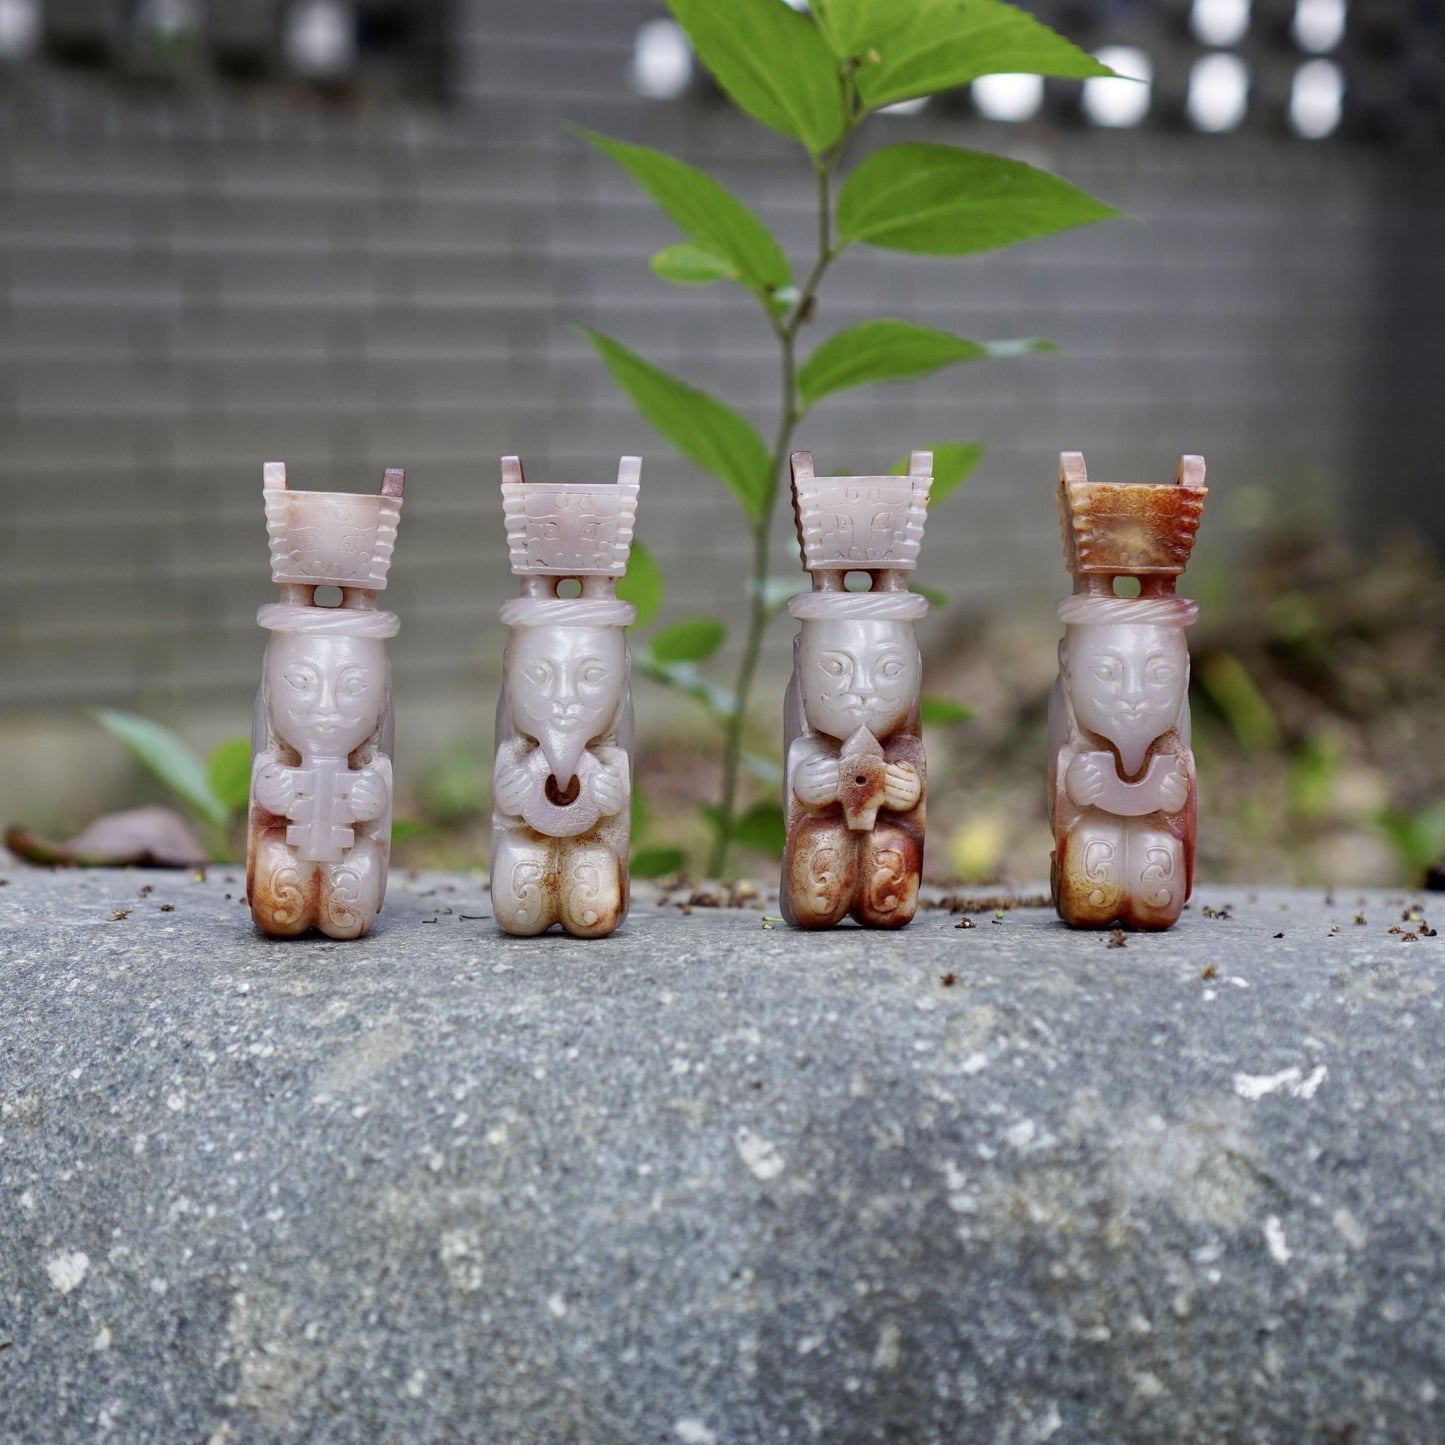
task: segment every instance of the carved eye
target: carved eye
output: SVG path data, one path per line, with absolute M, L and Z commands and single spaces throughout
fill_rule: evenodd
M 608 674 L 606 668 L 599 663 L 592 663 L 584 667 L 581 674 L 581 682 L 588 687 L 599 687 L 607 681 Z
M 285 680 L 292 688 L 300 692 L 304 692 L 310 689 L 314 682 L 314 674 L 308 670 L 299 668 L 292 668 L 285 673 Z
M 1111 683 L 1119 680 L 1120 672 L 1120 665 L 1116 658 L 1099 658 L 1090 667 L 1090 673 L 1104 683 Z
M 897 680 L 906 671 L 903 661 L 894 657 L 884 661 L 879 668 L 879 674 L 882 679 L 889 681 Z
M 1161 660 L 1150 665 L 1147 676 L 1150 683 L 1156 685 L 1165 685 L 1172 682 L 1177 674 L 1177 669 L 1174 664 Z
M 550 669 L 543 663 L 533 663 L 523 669 L 523 677 L 528 681 L 537 686 L 543 686 L 549 681 Z
M 344 675 L 338 685 L 338 692 L 342 697 L 354 698 L 365 692 L 368 686 L 367 679 L 364 673 L 353 671 Z
M 846 665 L 842 659 L 834 656 L 823 658 L 819 665 L 826 674 L 833 677 L 842 677 L 846 670 Z

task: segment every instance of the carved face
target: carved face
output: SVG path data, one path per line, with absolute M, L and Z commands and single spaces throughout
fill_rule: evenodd
M 581 626 L 516 627 L 508 651 L 508 690 L 515 727 L 539 743 L 559 784 L 566 788 L 575 774 L 577 763 L 586 745 L 609 728 L 619 704 L 624 674 L 625 639 L 621 628 Z
M 264 671 L 271 724 L 276 735 L 305 756 L 346 757 L 371 736 L 379 724 L 389 693 L 389 672 L 384 644 L 381 640 L 275 632 L 267 648 Z
M 842 742 L 862 727 L 884 740 L 905 720 L 920 682 L 921 663 L 911 624 L 894 620 L 805 620 L 800 635 L 798 666 L 804 712 L 811 727 Z
M 1150 744 L 1177 722 L 1186 693 L 1189 667 L 1187 648 L 1182 628 L 1151 624 L 1098 623 L 1069 625 L 1061 649 L 1061 659 L 1078 723 L 1114 743 L 1126 775 L 1137 774 Z

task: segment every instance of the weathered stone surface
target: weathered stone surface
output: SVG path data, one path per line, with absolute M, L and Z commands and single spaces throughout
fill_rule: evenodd
M 0 920 L 0 1437 L 7 1441 L 804 1441 L 1425 1441 L 1445 1437 L 1445 940 L 1399 920 L 1411 897 L 1203 888 L 1175 931 L 1126 938 L 1068 931 L 1045 909 L 976 914 L 970 931 L 932 910 L 903 932 L 766 930 L 757 910 L 663 907 L 642 890 L 626 928 L 605 941 L 504 938 L 475 879 L 396 877 L 374 934 L 358 942 L 271 942 L 253 932 L 237 872 L 46 874 L 3 868 Z

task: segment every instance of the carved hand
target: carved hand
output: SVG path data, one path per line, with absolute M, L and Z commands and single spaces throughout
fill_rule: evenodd
M 350 782 L 350 810 L 354 821 L 369 821 L 380 817 L 386 810 L 390 801 L 387 783 L 379 771 L 371 766 L 360 770 Z
M 838 759 L 815 755 L 797 766 L 794 777 L 794 790 L 801 801 L 810 806 L 818 806 L 837 801 L 839 796 L 840 773 Z
M 916 806 L 921 795 L 921 782 L 916 767 L 908 763 L 889 763 L 885 770 L 885 801 L 888 808 L 897 811 L 907 811 Z
M 536 790 L 536 783 L 526 763 L 507 763 L 499 760 L 494 775 L 494 799 L 501 811 L 509 815 L 520 816 L 525 806 Z
M 602 761 L 593 773 L 591 780 L 592 795 L 603 816 L 613 816 L 621 811 L 628 798 L 628 772 L 625 760 L 620 764 L 607 760 Z
M 1159 806 L 1164 812 L 1171 813 L 1176 812 L 1182 808 L 1187 800 L 1189 788 L 1189 775 L 1181 759 L 1176 761 L 1174 767 L 1162 780 L 1159 792 Z
M 294 769 L 278 763 L 266 764 L 257 774 L 254 786 L 255 800 L 263 807 L 276 814 L 288 817 L 296 802 L 297 794 Z
M 1075 803 L 1084 806 L 1096 803 L 1104 792 L 1109 776 L 1097 753 L 1081 753 L 1070 763 L 1066 776 L 1066 785 L 1068 793 Z

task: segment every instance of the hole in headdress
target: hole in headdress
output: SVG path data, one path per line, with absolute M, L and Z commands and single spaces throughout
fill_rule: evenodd
M 1137 598 L 1141 593 L 1141 581 L 1135 576 L 1116 576 L 1113 580 L 1113 592 L 1116 597 L 1127 598 Z
M 873 577 L 871 573 L 864 571 L 848 571 L 844 580 L 845 589 L 852 592 L 867 592 L 873 590 Z
M 580 580 L 574 577 L 559 578 L 555 585 L 555 597 L 567 599 L 577 598 L 581 595 L 582 587 Z
M 340 587 L 332 585 L 322 585 L 315 588 L 313 595 L 313 605 L 320 607 L 332 608 L 341 606 L 343 601 L 343 595 Z

